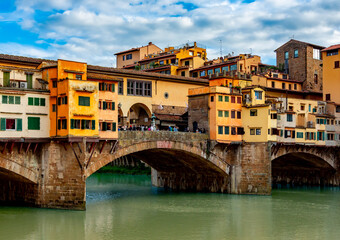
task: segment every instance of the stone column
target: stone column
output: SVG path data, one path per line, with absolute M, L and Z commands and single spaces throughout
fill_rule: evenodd
M 271 195 L 271 168 L 270 151 L 270 147 L 269 143 L 243 143 L 232 153 L 228 153 L 232 159 L 232 163 L 230 181 L 231 181 L 230 188 L 230 193 L 237 194 L 248 194 Z
M 64 146 L 59 143 L 51 142 L 43 146 L 41 154 L 41 179 L 39 183 L 39 194 L 36 203 L 38 206 L 46 208 L 51 208 L 72 209 L 85 210 L 86 204 L 86 185 L 84 173 L 77 160 L 70 146 L 66 142 Z M 85 154 L 79 154 L 79 149 L 74 147 L 77 151 L 79 158 Z

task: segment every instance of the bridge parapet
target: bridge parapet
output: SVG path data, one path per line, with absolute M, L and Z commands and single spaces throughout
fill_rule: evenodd
M 206 134 L 195 133 L 185 132 L 180 132 L 160 131 L 120 131 L 119 134 L 119 145 L 122 146 L 126 146 L 131 145 L 137 142 L 160 141 L 186 142 L 186 143 L 190 142 L 205 141 L 209 139 L 208 135 Z

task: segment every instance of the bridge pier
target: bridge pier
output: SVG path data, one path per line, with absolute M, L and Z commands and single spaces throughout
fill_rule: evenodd
M 271 195 L 271 170 L 270 147 L 269 143 L 243 143 L 243 144 L 226 153 L 226 157 L 227 161 L 231 163 L 230 185 L 230 193 L 235 194 L 246 194 Z

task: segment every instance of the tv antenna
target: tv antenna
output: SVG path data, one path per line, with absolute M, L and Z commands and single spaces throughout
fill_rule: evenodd
M 221 39 L 219 40 L 220 44 L 220 57 L 222 57 L 222 40 Z

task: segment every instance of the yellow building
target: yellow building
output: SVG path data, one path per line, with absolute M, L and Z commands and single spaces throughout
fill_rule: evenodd
M 265 93 L 264 89 L 260 87 L 252 86 L 253 87 L 242 88 L 243 100 L 242 114 L 243 114 L 242 122 L 244 129 L 244 133 L 243 140 L 246 142 L 259 142 L 276 141 L 277 131 L 277 113 L 276 109 L 271 107 L 271 104 L 266 102 Z
M 329 47 L 322 50 L 323 68 L 323 89 L 324 101 L 336 102 L 337 106 L 337 112 L 340 112 L 340 86 L 339 82 L 340 76 L 340 44 L 334 45 Z
M 171 47 L 165 48 L 164 52 L 157 54 L 152 54 L 143 59 L 139 61 L 139 66 L 141 70 L 149 72 L 155 72 L 165 74 L 181 76 L 186 77 L 190 76 L 189 72 L 193 69 L 203 66 L 207 56 L 205 47 L 200 46 L 196 42 L 189 44 L 190 43 L 177 47 Z

